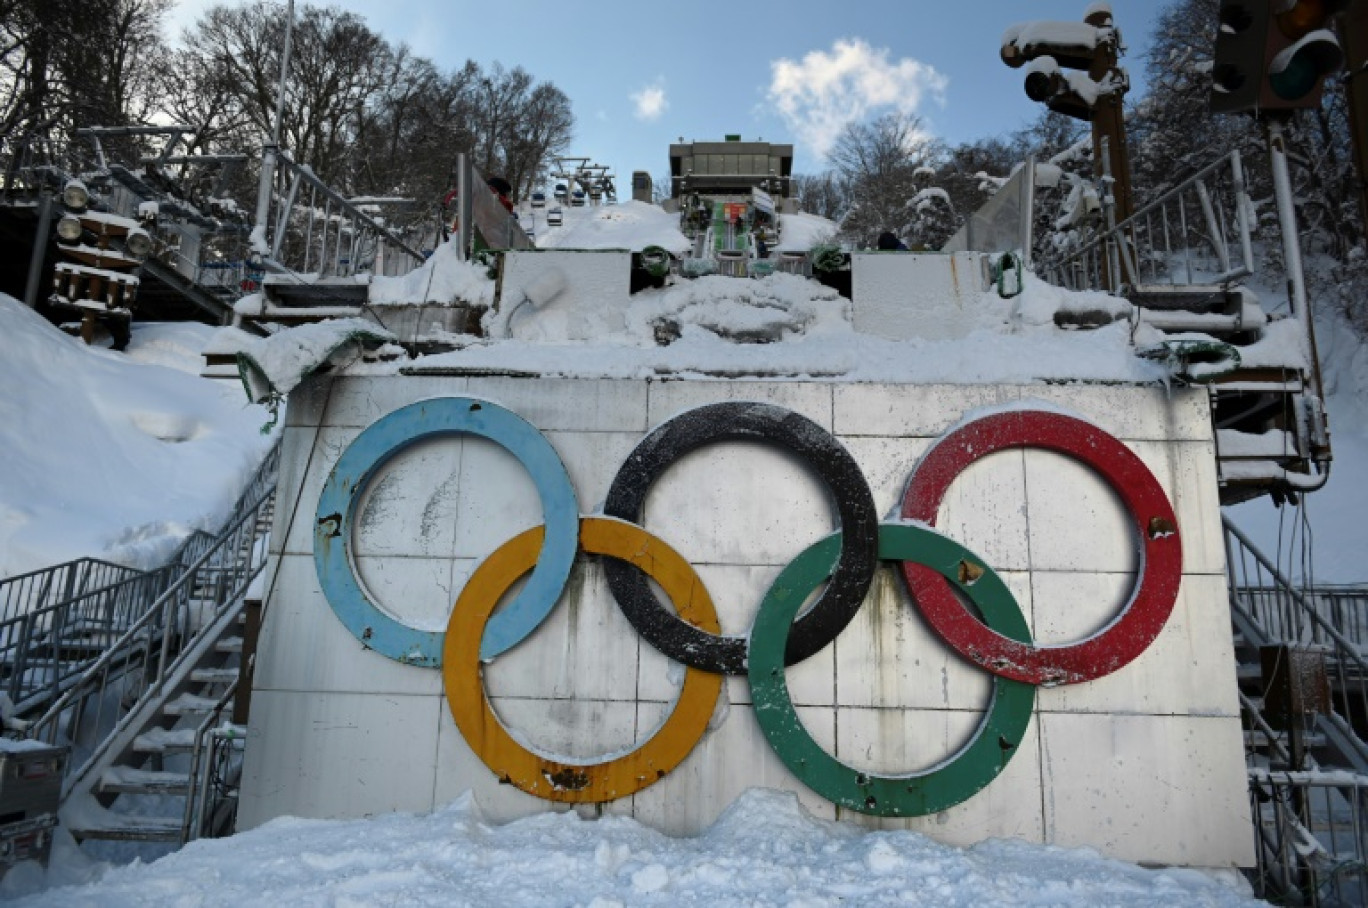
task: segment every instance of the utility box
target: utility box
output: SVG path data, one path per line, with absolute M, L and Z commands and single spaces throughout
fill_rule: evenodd
M 70 751 L 68 746 L 51 746 L 31 741 L 0 740 L 0 878 L 15 864 L 27 860 L 35 860 L 45 865 L 50 852 L 53 828 L 57 825 L 62 783 Z

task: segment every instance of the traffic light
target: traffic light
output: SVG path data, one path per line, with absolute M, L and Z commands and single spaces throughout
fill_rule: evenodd
M 1003 37 L 1000 53 L 1003 62 L 1013 68 L 1026 67 L 1025 91 L 1032 100 L 1045 103 L 1050 110 L 1090 122 L 1094 117 L 1094 106 L 1098 87 L 1089 75 L 1104 63 L 1107 42 L 1114 40 L 1114 30 L 1085 23 L 1063 22 L 1032 22 L 1009 28 Z M 1065 73 L 1064 69 L 1084 70 L 1080 73 Z
M 1348 0 L 1222 0 L 1219 11 L 1211 97 L 1212 113 L 1231 113 L 1261 110 L 1283 110 L 1318 106 L 1324 77 L 1342 67 L 1344 54 L 1332 29 L 1332 20 L 1344 9 Z

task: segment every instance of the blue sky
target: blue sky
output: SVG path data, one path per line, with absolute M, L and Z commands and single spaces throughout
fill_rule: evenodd
M 522 66 L 539 80 L 553 82 L 572 100 L 577 130 L 569 153 L 609 165 L 622 179 L 638 168 L 660 175 L 667 167 L 668 144 L 679 140 L 718 140 L 728 133 L 794 144 L 797 172 L 821 171 L 823 148 L 849 118 L 867 119 L 900 107 L 920 115 L 929 131 L 953 143 L 1007 132 L 1031 122 L 1040 108 L 1024 96 L 1021 72 L 1004 66 L 997 53 L 1005 27 L 1026 20 L 1080 21 L 1088 0 L 900 0 L 768 3 L 710 0 L 671 5 L 607 0 L 581 5 L 528 0 L 498 4 L 445 0 L 348 0 L 334 4 L 362 15 L 371 27 L 449 70 L 472 58 L 482 65 Z M 1144 56 L 1161 0 L 1111 0 L 1126 46 L 1133 98 L 1144 90 Z M 190 23 L 209 0 L 181 0 L 171 25 Z

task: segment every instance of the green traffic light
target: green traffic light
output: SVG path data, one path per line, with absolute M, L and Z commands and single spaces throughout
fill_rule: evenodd
M 1299 99 L 1314 90 L 1322 74 L 1314 59 L 1314 55 L 1303 50 L 1293 55 L 1285 69 L 1277 73 L 1269 73 L 1269 84 L 1274 94 L 1283 100 L 1292 101 Z

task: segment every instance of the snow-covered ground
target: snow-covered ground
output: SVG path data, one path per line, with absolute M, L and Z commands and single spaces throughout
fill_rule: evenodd
M 25 905 L 658 905 L 1247 905 L 1247 888 L 1238 876 L 1140 868 L 1088 852 L 996 840 L 958 849 L 910 832 L 873 832 L 811 818 L 788 795 L 756 791 L 744 797 L 698 838 L 671 839 L 624 817 L 584 820 L 573 813 L 548 813 L 496 828 L 480 821 L 478 806 L 465 799 L 433 813 L 335 822 L 282 819 L 229 839 L 198 842 L 150 864 L 110 867 L 59 838 L 49 872 L 21 864 L 0 883 L 0 897 Z M 139 325 L 127 357 L 88 347 L 61 334 L 12 299 L 0 298 L 1 439 L 7 468 L 0 476 L 0 576 L 83 554 L 151 565 L 193 527 L 209 525 L 226 510 L 270 440 L 259 433 L 269 414 L 245 403 L 240 386 L 198 379 L 199 351 L 211 330 L 197 325 Z M 1060 331 L 1051 318 L 1058 307 L 1088 304 L 1031 279 L 1015 301 L 984 294 L 980 328 L 957 343 L 883 342 L 851 331 L 847 304 L 816 284 L 779 274 L 756 282 L 708 278 L 634 296 L 620 333 L 588 343 L 476 342 L 445 356 L 464 365 L 518 366 L 552 374 L 638 375 L 664 370 L 704 378 L 733 370 L 856 380 L 1016 382 L 1060 376 L 1149 381 L 1164 376 L 1158 365 L 1132 357 L 1124 326 L 1089 332 Z M 1363 580 L 1360 536 L 1349 519 L 1368 510 L 1368 355 L 1341 330 L 1322 339 L 1337 460 L 1331 491 L 1311 497 L 1319 565 L 1334 565 L 1336 578 Z M 650 207 L 633 204 L 573 211 L 558 234 L 538 228 L 540 243 L 561 248 L 673 248 L 667 224 Z M 441 252 L 422 270 L 387 288 L 397 299 L 421 286 L 425 300 L 485 292 L 487 277 Z M 654 329 L 666 320 L 678 327 L 678 340 L 658 347 Z M 1270 506 L 1261 500 L 1234 510 L 1242 524 Z M 759 330 L 770 343 L 737 343 Z M 356 365 L 357 370 L 394 369 L 394 364 Z M 820 236 L 819 218 L 802 227 Z
M 481 822 L 478 808 L 466 797 L 428 815 L 390 815 L 362 821 L 279 820 L 227 839 L 198 841 L 152 864 L 107 868 L 84 863 L 63 843 L 47 882 L 54 887 L 16 899 L 15 906 L 277 906 L 592 906 L 598 908 L 633 906 L 921 906 L 1133 906 L 1194 908 L 1256 904 L 1235 872 L 1212 876 L 1188 870 L 1150 870 L 1100 857 L 1095 852 L 992 840 L 967 848 L 947 847 L 919 834 L 901 831 L 873 832 L 810 817 L 791 794 L 753 790 L 734 803 L 707 832 L 696 838 L 669 838 L 627 817 L 582 820 L 576 813 L 546 813 L 496 827 Z M 43 882 L 35 865 L 24 865 L 0 883 L 0 898 L 16 896 Z

